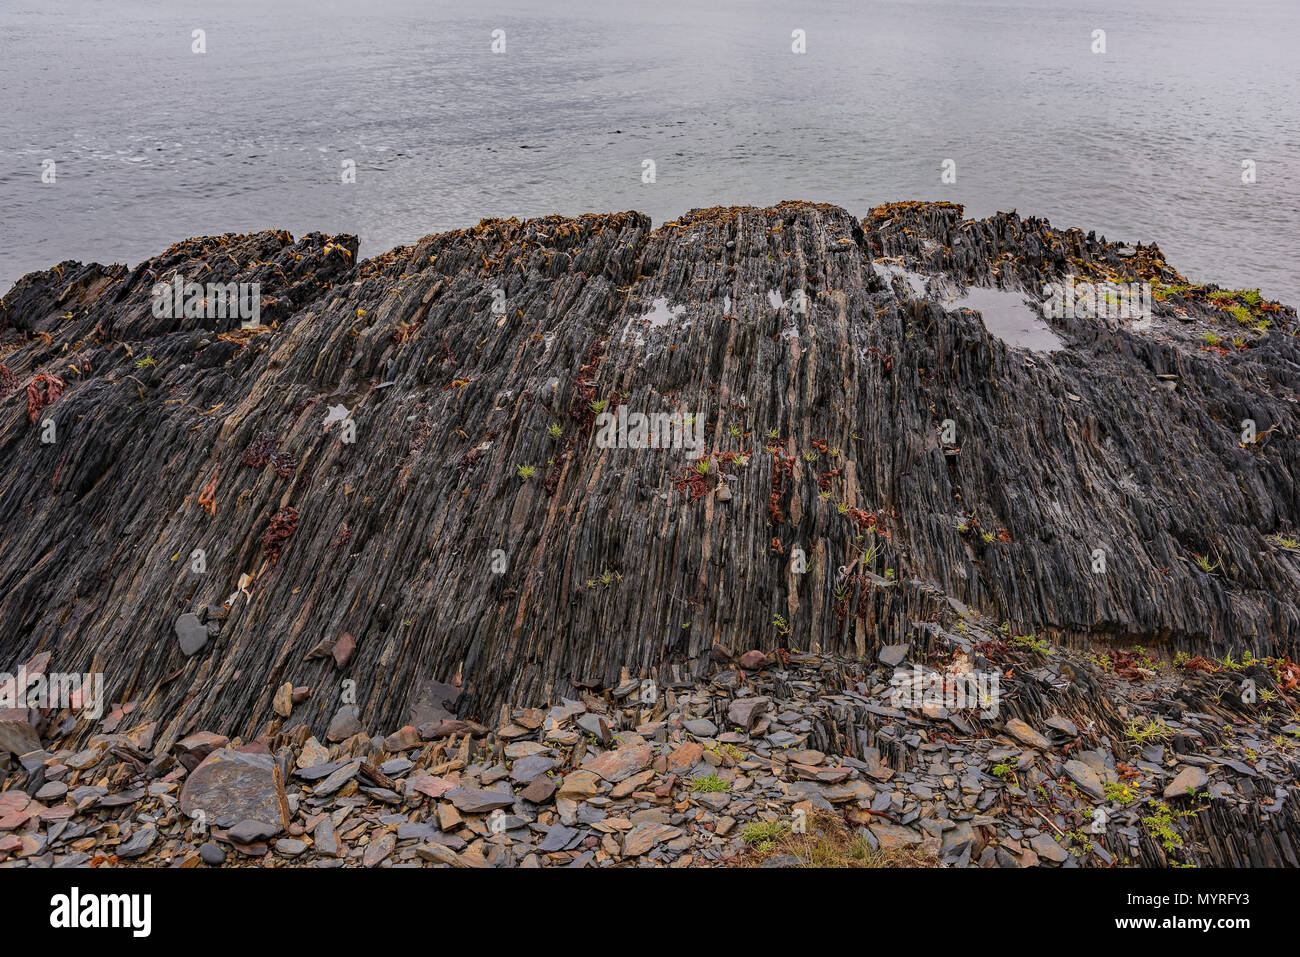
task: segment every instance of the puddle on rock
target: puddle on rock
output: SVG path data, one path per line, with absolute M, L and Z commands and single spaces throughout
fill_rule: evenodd
M 1029 305 L 1024 294 L 1015 291 L 984 287 L 969 287 L 959 296 L 946 296 L 942 301 L 943 308 L 950 311 L 962 308 L 970 309 L 979 313 L 988 332 L 998 337 L 1011 346 L 1040 352 L 1049 352 L 1063 349 L 1064 345 L 1034 307 Z
M 633 316 L 629 318 L 619 341 L 626 341 L 634 324 L 645 324 L 636 330 L 635 341 L 636 345 L 645 345 L 645 338 L 641 331 L 647 326 L 651 328 L 662 328 L 684 315 L 686 310 L 684 305 L 670 306 L 667 298 L 661 297 L 652 300 L 649 310 L 638 316 Z
M 664 326 L 685 312 L 685 306 L 669 306 L 667 298 L 655 298 L 652 303 L 650 311 L 639 318 L 648 322 L 653 327 L 660 327 Z

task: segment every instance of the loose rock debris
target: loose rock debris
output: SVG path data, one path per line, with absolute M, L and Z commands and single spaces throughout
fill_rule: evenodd
M 0 794 L 0 851 L 8 866 L 528 866 L 855 866 L 1108 867 L 1132 865 L 1294 866 L 1300 819 L 1295 804 L 1300 728 L 1275 679 L 1280 662 L 1231 663 L 1213 673 L 1156 663 L 1139 681 L 1123 677 L 1095 655 L 1000 642 L 984 621 L 950 616 L 899 670 L 877 663 L 790 651 L 774 659 L 754 650 L 731 661 L 724 649 L 708 678 L 645 698 L 645 681 L 629 678 L 602 692 L 580 691 L 547 708 L 503 708 L 494 726 L 447 717 L 378 737 L 356 730 L 334 744 L 321 744 L 306 726 L 274 731 L 247 744 L 212 733 L 191 734 L 166 751 L 157 745 L 155 723 L 93 735 L 81 751 L 36 749 L 22 755 Z M 965 662 L 1002 677 L 998 713 L 898 698 L 915 675 L 951 681 Z M 1229 698 L 1244 675 L 1272 702 L 1254 709 Z

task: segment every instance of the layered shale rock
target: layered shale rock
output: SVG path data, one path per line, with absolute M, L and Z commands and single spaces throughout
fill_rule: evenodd
M 1127 642 L 1170 653 L 1292 655 L 1300 626 L 1296 400 L 1300 363 L 1295 310 L 1183 279 L 1153 246 L 1127 247 L 1011 214 L 970 222 L 951 204 L 895 204 L 859 221 L 837 208 L 790 202 L 776 207 L 699 210 L 655 230 L 642 214 L 488 222 L 357 263 L 355 238 L 275 233 L 190 240 L 133 269 L 69 263 L 21 279 L 0 307 L 0 669 L 49 654 L 49 671 L 104 672 L 109 701 L 132 705 L 132 720 L 156 722 L 160 753 L 195 731 L 248 736 L 306 726 L 321 740 L 457 717 L 489 720 L 502 704 L 533 704 L 616 684 L 624 672 L 668 685 L 704 673 L 720 645 L 858 655 L 909 642 L 959 606 L 1060 643 Z M 992 288 L 1041 295 L 1070 276 L 1089 282 L 1150 282 L 1155 315 L 1134 319 L 1067 316 L 1045 320 L 1063 349 L 1031 352 L 996 335 Z M 679 449 L 599 448 L 596 416 L 618 409 L 702 417 L 705 454 L 698 462 Z M 152 288 L 175 281 L 258 284 L 261 325 L 242 329 L 239 318 L 158 317 Z M 46 737 L 87 735 L 94 723 L 68 709 L 28 716 Z

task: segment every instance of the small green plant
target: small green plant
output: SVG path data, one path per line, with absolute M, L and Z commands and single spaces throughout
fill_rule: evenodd
M 778 821 L 752 821 L 742 829 L 741 836 L 742 841 L 760 851 L 767 851 L 775 847 L 775 842 L 784 836 L 788 829 L 788 824 Z
M 1171 852 L 1182 846 L 1183 838 L 1173 829 L 1173 815 L 1169 807 L 1162 803 L 1156 803 L 1154 807 L 1154 813 L 1142 819 L 1143 823 L 1152 837 L 1161 843 L 1165 850 Z
M 1076 829 L 1066 833 L 1065 837 L 1072 841 L 1074 846 L 1071 847 L 1070 853 L 1077 857 L 1081 857 L 1094 850 L 1094 844 L 1089 838 L 1087 834 L 1080 829 Z
M 1011 637 L 1011 643 L 1016 646 L 1023 647 L 1042 655 L 1046 655 L 1050 652 L 1045 639 L 1041 639 L 1034 635 L 1016 635 Z
M 729 425 L 729 434 L 735 437 L 740 437 L 743 433 L 741 427 L 735 424 Z
M 1211 574 L 1219 568 L 1221 563 L 1211 563 L 1209 557 L 1204 555 L 1198 555 L 1194 554 L 1193 556 L 1196 566 L 1206 573 Z
M 774 428 L 768 431 L 767 435 L 768 439 L 773 440 L 778 439 L 779 435 L 778 429 Z
M 705 793 L 728 792 L 732 789 L 730 783 L 722 780 L 714 773 L 709 775 L 697 778 L 692 782 L 691 793 Z
M 151 356 L 147 356 L 136 361 L 135 366 L 137 368 L 142 368 L 156 365 L 156 360 Z
M 1243 654 L 1241 662 L 1235 661 L 1231 653 L 1225 655 L 1220 663 L 1224 669 L 1231 670 L 1241 670 L 1249 667 L 1257 663 L 1251 651 L 1247 651 Z
M 791 629 L 786 619 L 781 614 L 777 613 L 773 615 L 772 625 L 780 635 L 788 635 Z
M 982 539 L 985 544 L 992 543 L 995 539 L 994 533 L 985 531 L 982 535 Z
M 1188 291 L 1193 287 L 1183 284 L 1164 285 L 1156 281 L 1153 285 L 1153 297 L 1159 301 L 1163 301 L 1172 295 L 1179 295 Z
M 557 440 L 563 435 L 563 428 L 557 423 L 552 423 L 548 428 L 548 433 L 551 438 Z
M 1112 782 L 1105 782 L 1103 786 L 1105 790 L 1105 798 L 1110 801 L 1115 801 L 1124 806 L 1130 803 L 1137 798 L 1137 791 L 1127 784 Z
M 992 767 L 991 773 L 1000 779 L 1005 781 L 1008 777 L 1013 775 L 1015 770 L 1015 764 L 1010 762 L 1010 760 L 1006 760 Z
M 1139 745 L 1144 746 L 1152 742 L 1167 740 L 1172 737 L 1170 730 L 1164 725 L 1159 723 L 1149 716 L 1142 718 L 1135 718 L 1129 721 L 1124 730 L 1125 736 Z
M 1201 338 L 1210 347 L 1218 346 L 1221 340 L 1219 336 L 1212 332 L 1205 332 Z
M 1266 537 L 1266 540 L 1282 548 L 1290 550 L 1300 550 L 1300 539 L 1279 534 Z
M 518 474 L 521 479 L 526 481 L 534 475 L 536 471 L 536 467 L 531 465 L 518 465 L 517 470 Z
M 592 412 L 598 415 L 604 411 L 607 405 L 608 400 L 603 399 L 591 401 L 590 406 Z
M 728 759 L 734 763 L 739 763 L 743 758 L 743 753 L 739 748 L 732 744 L 724 743 L 719 743 L 709 750 L 719 756 Z
M 697 473 L 701 475 L 708 476 L 710 469 L 709 460 L 703 458 L 696 462 L 694 468 Z

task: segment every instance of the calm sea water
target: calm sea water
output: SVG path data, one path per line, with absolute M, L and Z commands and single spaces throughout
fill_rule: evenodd
M 1300 226 L 1300 3 L 1295 0 L 1068 0 L 773 3 L 708 0 L 504 2 L 477 0 L 143 2 L 139 0 L 3 0 L 0 11 L 0 289 L 24 273 L 68 258 L 134 263 L 189 235 L 275 228 L 359 233 L 364 256 L 487 217 L 639 209 L 661 223 L 692 207 L 805 199 L 841 204 L 859 216 L 878 203 L 908 198 L 962 201 L 973 216 L 1013 208 L 1129 241 L 1157 241 L 1173 263 L 1194 279 L 1261 288 L 1266 295 L 1300 304 L 1300 270 L 1294 265 Z M 1241 160 L 1256 160 L 1258 183 L 1242 185 Z M 807 54 L 790 52 L 794 29 L 806 30 Z M 1107 53 L 1090 52 L 1094 29 L 1106 30 Z M 957 183 L 940 183 L 941 163 L 957 163 Z M 206 54 L 190 52 L 194 29 L 206 31 Z M 356 183 L 341 183 L 341 161 L 356 163 Z M 44 159 L 55 159 L 56 183 L 40 181 Z M 656 162 L 656 183 L 640 181 L 645 158 Z M 506 31 L 506 53 L 490 50 L 495 29 Z

